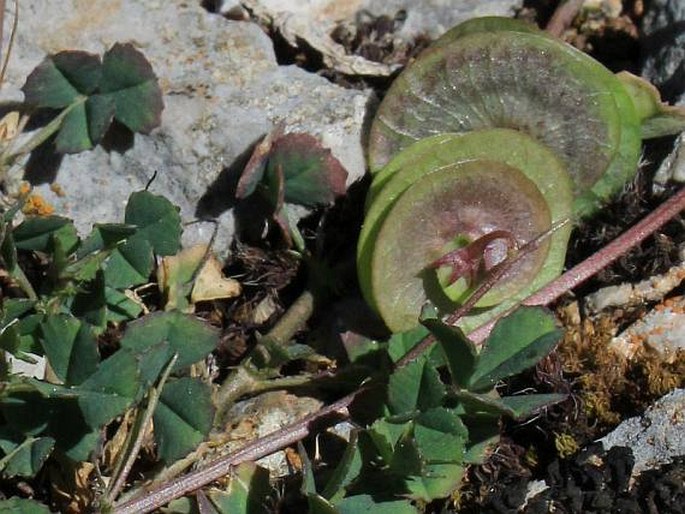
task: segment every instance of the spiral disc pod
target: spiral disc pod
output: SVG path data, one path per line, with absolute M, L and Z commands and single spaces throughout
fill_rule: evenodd
M 372 171 L 378 172 L 401 150 L 421 139 L 443 133 L 473 131 L 496 127 L 515 129 L 524 132 L 551 149 L 564 164 L 572 178 L 576 197 L 574 210 L 581 215 L 588 214 L 624 184 L 636 172 L 640 149 L 640 122 L 632 101 L 622 84 L 611 72 L 582 52 L 516 21 L 488 18 L 464 23 L 448 32 L 401 73 L 389 90 L 381 105 L 371 128 L 369 142 L 369 158 Z
M 379 312 L 391 330 L 400 331 L 416 326 L 421 306 L 429 300 L 446 312 L 451 311 L 470 290 L 462 284 L 448 292 L 429 264 L 440 257 L 458 236 L 467 241 L 497 230 L 507 231 L 523 244 L 571 215 L 573 199 L 571 181 L 562 163 L 550 150 L 523 133 L 509 129 L 490 129 L 460 134 L 443 134 L 422 140 L 400 152 L 376 178 L 381 179 L 382 187 L 372 188 L 367 212 L 358 245 L 358 271 L 362 290 L 366 298 Z M 570 230 L 566 227 L 553 234 L 545 244 L 514 267 L 479 303 L 479 307 L 487 307 L 520 297 L 550 280 L 561 271 Z

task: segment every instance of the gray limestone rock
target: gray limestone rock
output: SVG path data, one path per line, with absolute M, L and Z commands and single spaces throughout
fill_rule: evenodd
M 407 37 L 414 37 L 419 34 L 426 34 L 433 38 L 437 37 L 453 26 L 474 17 L 487 16 L 512 16 L 515 9 L 520 8 L 523 2 L 519 0 L 426 0 L 419 2 L 412 0 L 364 0 L 364 8 L 377 15 L 384 14 L 393 16 L 398 10 L 406 10 L 407 18 L 400 31 L 400 35 Z
M 418 36 L 438 37 L 449 28 L 470 18 L 489 15 L 511 16 L 522 4 L 522 0 L 423 0 L 419 2 L 414 0 L 349 0 L 342 2 L 335 0 L 241 0 L 242 6 L 263 23 L 278 32 L 293 47 L 312 49 L 321 54 L 323 61 L 327 66 L 345 74 L 356 75 L 389 76 L 399 68 L 399 64 L 387 64 L 373 61 L 359 55 L 348 54 L 345 48 L 332 37 L 333 32 L 341 26 L 354 33 L 358 19 L 385 16 L 397 23 L 391 35 L 393 49 L 411 48 Z M 221 12 L 225 5 L 230 6 L 232 2 L 224 0 L 216 9 Z
M 626 446 L 632 449 L 635 459 L 634 474 L 669 463 L 675 457 L 685 455 L 685 432 L 683 428 L 685 421 L 685 389 L 677 389 L 663 397 L 653 404 L 643 415 L 625 420 L 612 432 L 600 440 L 606 450 L 614 446 Z
M 203 9 L 198 2 L 179 0 L 106 0 L 49 2 L 30 0 L 23 2 L 17 36 L 1 98 L 5 100 L 22 100 L 20 89 L 27 75 L 47 54 L 67 49 L 81 49 L 101 54 L 115 42 L 133 42 L 151 62 L 163 89 L 165 106 L 161 126 L 148 135 L 137 135 L 131 140 L 118 140 L 114 146 L 63 157 L 62 161 L 33 159 L 27 169 L 27 176 L 58 213 L 74 218 L 80 231 L 87 233 L 94 222 L 121 221 L 129 193 L 143 188 L 156 171 L 158 175 L 149 190 L 164 195 L 181 208 L 184 221 L 212 217 L 219 219 L 219 229 L 215 249 L 222 255 L 233 233 L 230 188 L 232 179 L 244 163 L 252 144 L 279 122 L 284 122 L 288 131 L 305 131 L 318 136 L 350 172 L 349 182 L 364 174 L 361 130 L 370 93 L 343 89 L 297 67 L 277 65 L 271 40 L 255 23 L 231 21 Z M 209 223 L 190 225 L 186 230 L 187 242 L 208 241 L 215 226 Z M 66 194 L 59 196 L 48 187 L 55 180 Z
M 674 102 L 685 92 L 685 3 L 681 0 L 652 0 L 644 16 L 642 27 L 644 36 L 643 45 L 643 75 L 656 85 L 661 91 L 665 99 Z
M 653 0 L 649 5 L 643 20 L 643 65 L 642 74 L 659 88 L 665 100 L 685 106 L 685 3 L 681 0 Z M 655 176 L 655 190 L 661 190 L 667 181 L 685 182 L 685 139 L 682 134 L 677 139 L 673 150 L 660 167 Z

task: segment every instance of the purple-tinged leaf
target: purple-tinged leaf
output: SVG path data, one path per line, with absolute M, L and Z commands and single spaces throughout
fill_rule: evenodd
M 263 177 L 266 166 L 271 149 L 275 140 L 283 136 L 284 132 L 284 128 L 283 124 L 278 124 L 275 128 L 262 139 L 255 147 L 252 154 L 241 175 L 236 188 L 236 198 L 243 199 L 252 194 L 255 190 Z
M 74 153 L 89 149 L 100 142 L 115 118 L 133 132 L 147 133 L 160 124 L 163 103 L 161 90 L 151 66 L 142 54 L 130 44 L 116 44 L 104 54 L 102 62 L 98 56 L 82 52 L 63 52 L 47 57 L 29 76 L 23 88 L 26 103 L 33 108 L 70 109 L 62 120 L 56 140 L 56 150 L 61 153 Z
M 62 108 L 68 106 L 77 99 L 79 95 L 86 95 L 92 93 L 98 85 L 101 77 L 101 65 L 99 56 L 79 51 L 67 51 L 46 57 L 29 75 L 22 89 L 24 93 L 26 103 L 35 108 Z
M 338 160 L 334 157 L 329 149 L 323 147 L 317 139 L 309 134 L 299 133 L 290 133 L 274 141 L 267 164 L 266 174 L 274 173 L 281 166 L 285 182 L 285 202 L 309 206 L 332 203 L 336 197 L 345 193 L 345 184 L 348 173 Z
M 117 43 L 103 55 L 101 93 L 111 95 L 115 104 L 115 118 L 134 132 L 147 133 L 160 124 L 163 107 L 162 94 L 152 67 L 141 52 L 135 49 L 132 44 L 121 44 Z

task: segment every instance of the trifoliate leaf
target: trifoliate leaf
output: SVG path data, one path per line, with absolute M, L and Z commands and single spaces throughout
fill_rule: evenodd
M 4 478 L 9 478 L 17 476 L 32 478 L 39 472 L 48 456 L 51 454 L 55 444 L 55 440 L 50 437 L 27 437 L 19 443 L 13 440 L 7 429 L 0 436 L 0 447 L 5 455 L 0 461 L 0 472 Z
M 498 321 L 487 340 L 479 356 L 475 371 L 469 381 L 469 390 L 478 392 L 492 388 L 498 380 L 517 374 L 533 366 L 550 352 L 557 343 L 561 337 L 561 331 L 557 328 L 554 316 L 546 309 L 539 307 L 521 307 L 508 316 Z
M 51 367 L 57 377 L 67 385 L 77 385 L 93 374 L 97 367 L 99 360 L 96 338 L 89 326 L 72 316 L 64 314 L 54 314 L 47 316 L 41 324 L 42 340 L 42 345 Z
M 402 414 L 439 406 L 445 394 L 445 388 L 441 381 L 437 370 L 428 363 L 425 358 L 421 358 L 397 370 L 390 376 L 388 387 L 388 404 L 393 414 Z
M 130 44 L 117 44 L 105 53 L 101 62 L 99 56 L 79 51 L 67 51 L 49 56 L 29 75 L 22 89 L 28 105 L 35 108 L 65 109 L 64 116 L 55 142 L 57 150 L 62 153 L 74 153 L 88 149 L 99 143 L 109 128 L 113 120 L 117 120 L 134 132 L 147 133 L 159 124 L 163 107 L 162 96 L 155 74 L 145 57 Z
M 154 433 L 158 446 L 159 456 L 165 463 L 171 463 L 186 455 L 206 438 L 211 428 L 214 415 L 214 409 L 211 398 L 211 390 L 208 385 L 194 378 L 185 377 L 177 380 L 168 382 L 163 388 L 159 403 L 154 414 Z
M 128 324 L 120 346 L 139 352 L 144 350 L 161 342 L 166 342 L 170 345 L 172 352 L 178 353 L 178 358 L 174 369 L 180 369 L 201 360 L 216 347 L 219 337 L 218 330 L 199 318 L 177 312 L 157 312 L 143 317 Z

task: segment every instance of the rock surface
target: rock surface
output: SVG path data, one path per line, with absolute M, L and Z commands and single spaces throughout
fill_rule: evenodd
M 643 415 L 625 420 L 612 432 L 600 440 L 606 450 L 616 446 L 626 446 L 632 449 L 635 460 L 634 474 L 669 463 L 676 457 L 685 455 L 685 432 L 683 428 L 685 424 L 685 389 L 677 389 L 658 400 Z
M 27 177 L 58 213 L 74 218 L 80 231 L 87 233 L 94 222 L 123 220 L 123 209 L 130 193 L 143 188 L 156 171 L 158 175 L 149 190 L 166 196 L 180 208 L 184 221 L 216 217 L 220 223 L 215 248 L 222 255 L 233 233 L 230 190 L 231 180 L 241 168 L 252 144 L 281 120 L 289 131 L 307 131 L 321 138 L 350 172 L 349 182 L 364 174 L 361 130 L 370 93 L 346 90 L 300 68 L 277 65 L 271 39 L 254 23 L 231 21 L 202 9 L 200 2 L 133 0 L 67 0 L 63 2 L 23 1 L 16 40 L 1 98 L 5 100 L 22 100 L 20 88 L 29 72 L 48 54 L 67 49 L 82 49 L 100 54 L 116 41 L 131 41 L 146 54 L 161 82 L 165 105 L 161 126 L 148 136 L 122 137 L 107 149 L 100 147 L 82 154 L 31 160 L 27 168 Z M 188 226 L 185 242 L 208 242 L 214 228 L 209 222 Z M 48 184 L 56 180 L 65 196 L 56 195 Z
M 685 92 L 685 31 L 683 27 L 685 23 L 685 2 L 677 0 L 652 0 L 643 18 L 642 27 L 644 35 L 643 48 L 643 75 L 655 84 L 661 91 L 665 99 L 674 102 Z
M 334 0 L 241 0 L 241 5 L 262 23 L 281 35 L 291 46 L 306 51 L 312 49 L 320 54 L 326 66 L 346 75 L 389 76 L 399 68 L 401 63 L 377 62 L 361 55 L 351 54 L 331 35 L 339 28 L 344 27 L 343 32 L 357 33 L 359 27 L 357 22 L 382 17 L 386 20 L 382 25 L 370 30 L 365 37 L 381 39 L 393 49 L 393 53 L 404 55 L 406 49 L 412 49 L 418 36 L 436 38 L 451 27 L 469 18 L 490 15 L 511 16 L 522 4 L 522 0 L 424 0 L 420 2 L 412 0 L 349 0 L 345 2 Z M 217 12 L 225 12 L 230 16 L 232 1 L 225 0 L 215 7 Z
M 652 0 L 644 16 L 642 27 L 644 35 L 643 48 L 643 65 L 642 74 L 659 88 L 665 100 L 685 106 L 685 2 L 674 0 Z M 677 139 L 672 152 L 663 162 L 655 177 L 656 189 L 660 189 L 669 180 L 685 183 L 685 139 L 682 134 Z

